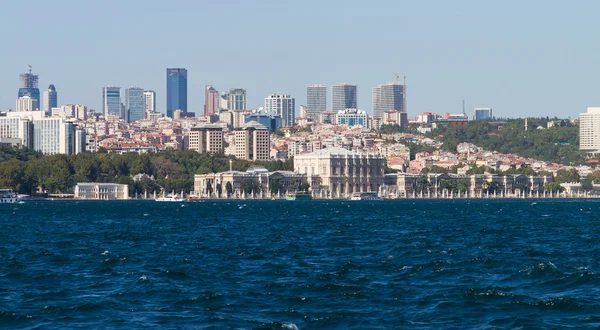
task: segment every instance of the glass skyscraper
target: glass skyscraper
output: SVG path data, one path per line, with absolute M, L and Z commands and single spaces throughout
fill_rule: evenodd
M 187 112 L 187 70 L 184 68 L 167 68 L 167 102 L 166 113 L 167 117 L 173 118 L 174 111 L 180 109 L 185 115 Z
M 482 120 L 491 119 L 492 117 L 492 108 L 475 108 L 474 111 L 475 112 L 474 117 L 475 120 Z
M 312 85 L 307 87 L 307 115 L 314 120 L 318 120 L 319 114 L 326 111 L 326 87 L 322 85 Z
M 129 123 L 134 122 L 139 120 L 144 119 L 145 108 L 144 103 L 144 89 L 136 87 L 131 87 L 126 90 L 126 104 L 127 118 Z
M 382 119 L 385 111 L 393 110 L 400 111 L 405 111 L 405 106 L 404 102 L 405 98 L 404 85 L 397 83 L 389 83 L 387 84 L 383 84 L 373 88 L 373 116 L 376 118 Z
M 54 85 L 49 85 L 48 90 L 44 91 L 43 96 L 43 110 L 44 110 L 46 114 L 50 114 L 52 108 L 58 107 L 57 106 L 58 102 L 57 101 L 57 93 L 56 89 Z
M 357 86 L 350 84 L 345 83 L 341 84 L 333 85 L 332 90 L 332 111 L 337 112 L 341 110 L 350 109 L 357 109 Z
M 116 114 L 122 117 L 121 108 L 122 108 L 121 101 L 121 91 L 120 87 L 110 86 L 103 88 L 103 105 L 102 112 L 105 116 L 109 114 Z
M 18 97 L 29 96 L 37 100 L 38 108 L 41 104 L 40 93 L 38 86 L 38 82 L 39 78 L 38 75 L 33 75 L 31 65 L 28 73 L 20 74 L 19 79 L 20 77 L 20 87 L 18 93 Z
M 229 92 L 228 99 L 228 104 L 229 110 L 246 110 L 247 103 L 246 96 L 246 89 L 242 88 L 231 88 Z

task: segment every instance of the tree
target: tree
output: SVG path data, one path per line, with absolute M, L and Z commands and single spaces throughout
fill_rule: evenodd
M 282 191 L 283 188 L 282 179 L 280 178 L 269 179 L 269 189 L 271 192 L 272 193 L 276 193 Z
M 225 186 L 226 191 L 228 196 L 232 195 L 233 191 L 233 189 L 232 185 L 230 181 L 228 181 Z
M 300 185 L 299 190 L 303 192 L 308 192 L 310 188 L 310 184 L 308 182 L 304 182 Z
M 24 170 L 24 162 L 14 158 L 13 158 L 0 163 L 0 188 L 10 188 L 17 192 L 21 192 L 22 188 L 25 188 L 23 184 Z
M 219 197 L 221 196 L 223 188 L 221 183 L 218 183 L 216 186 L 216 191 Z
M 249 178 L 244 178 L 241 182 L 240 187 L 241 185 L 241 189 L 245 194 L 256 193 L 260 192 L 260 187 L 256 181 L 256 180 Z
M 206 191 L 207 195 L 212 195 L 213 189 L 212 184 L 209 180 L 209 182 L 207 182 Z
M 580 180 L 580 176 L 577 170 L 575 169 L 565 170 L 567 169 L 561 169 L 556 172 L 556 176 L 554 181 L 558 183 L 570 183 L 579 182 Z
M 564 187 L 560 186 L 560 183 L 556 182 L 548 182 L 544 184 L 544 189 L 546 192 L 550 192 L 554 193 L 558 192 L 559 193 L 564 191 L 565 189 Z
M 585 191 L 592 191 L 593 187 L 592 181 L 588 178 L 587 178 L 580 180 L 581 188 Z

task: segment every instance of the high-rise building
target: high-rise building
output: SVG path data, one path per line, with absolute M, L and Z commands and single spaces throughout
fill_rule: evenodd
M 122 112 L 121 95 L 121 88 L 111 85 L 107 87 L 103 87 L 102 112 L 104 116 L 111 114 L 115 114 L 124 118 L 121 112 Z
M 204 115 L 210 115 L 217 114 L 219 109 L 219 105 L 220 101 L 219 92 L 210 85 L 206 85 L 205 90 L 205 96 Z
M 256 161 L 270 160 L 270 134 L 268 128 L 256 122 L 252 121 L 247 123 L 240 128 L 235 130 L 235 137 L 234 141 L 235 145 L 235 154 L 236 158 L 245 160 Z
M 229 90 L 228 101 L 228 106 L 229 110 L 246 110 L 247 103 L 246 94 L 246 89 L 242 88 L 233 88 Z
M 26 96 L 19 97 L 16 102 L 16 111 L 19 112 L 34 111 L 39 110 L 38 101 L 34 98 L 28 95 L 24 95 Z
M 229 93 L 227 92 L 223 92 L 220 94 L 219 107 L 221 109 L 225 109 L 229 110 L 229 104 L 228 106 L 229 97 Z
M 20 77 L 20 87 L 18 93 L 18 97 L 28 96 L 36 100 L 39 108 L 41 104 L 40 93 L 38 86 L 38 82 L 39 78 L 38 75 L 34 75 L 32 72 L 32 68 L 33 67 L 29 66 L 29 72 L 27 73 L 20 74 L 19 79 Z
M 167 117 L 173 118 L 174 111 L 178 109 L 182 110 L 185 115 L 188 111 L 187 102 L 187 80 L 188 76 L 186 68 L 167 68 L 167 102 L 166 113 Z
M 381 84 L 373 89 L 373 117 L 383 120 L 384 112 L 391 110 L 404 111 L 405 107 L 404 100 L 405 102 L 404 94 L 405 86 L 397 82 L 395 83 Z
M 491 119 L 492 117 L 492 108 L 475 108 L 474 111 L 474 120 L 480 120 Z
M 56 89 L 54 85 L 49 85 L 48 89 L 43 93 L 43 111 L 47 114 L 49 114 L 52 108 L 54 108 L 58 106 L 57 97 L 57 93 Z
M 306 107 L 307 117 L 311 118 L 316 121 L 320 113 L 325 112 L 327 108 L 326 91 L 326 87 L 322 85 L 312 85 L 307 87 L 307 105 Z
M 221 126 L 213 124 L 202 124 L 190 129 L 189 138 L 188 149 L 197 151 L 199 153 L 223 153 L 223 130 Z
M 144 91 L 144 103 L 145 107 L 144 111 L 147 113 L 150 112 L 155 112 L 156 110 L 156 93 L 153 91 Z
M 579 120 L 579 129 L 580 151 L 582 151 L 593 154 L 600 154 L 600 107 L 588 107 L 586 113 L 580 113 Z
M 265 112 L 270 113 L 275 113 L 281 116 L 282 120 L 282 125 L 285 127 L 290 127 L 295 126 L 295 99 L 288 95 L 278 93 L 274 93 L 265 98 Z
M 144 94 L 144 90 L 141 88 L 135 87 L 131 87 L 126 90 L 126 110 L 128 122 L 134 122 L 145 118 L 145 108 L 144 103 L 145 99 Z
M 32 148 L 33 144 L 33 131 L 32 118 L 24 117 L 0 116 L 0 144 L 7 144 L 14 146 L 29 148 Z
M 357 109 L 357 86 L 351 84 L 343 83 L 341 84 L 333 85 L 332 90 L 332 111 L 336 112 L 350 108 L 353 109 Z
M 76 135 L 75 137 L 76 130 L 74 125 L 70 122 L 60 117 L 52 117 L 48 118 L 33 120 L 33 148 L 35 151 L 39 151 L 45 154 L 65 154 L 67 155 L 77 153 L 75 142 Z

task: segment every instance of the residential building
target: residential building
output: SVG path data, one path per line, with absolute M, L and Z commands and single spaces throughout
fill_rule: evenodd
M 357 87 L 358 86 L 346 83 L 334 85 L 332 87 L 332 111 L 337 113 L 338 111 L 348 109 L 357 109 Z
M 403 111 L 393 110 L 383 111 L 383 118 L 381 123 L 384 125 L 397 125 L 401 127 L 406 127 L 408 124 L 408 120 L 407 113 Z
M 219 92 L 215 89 L 214 89 L 212 85 L 206 85 L 205 90 L 205 95 L 204 114 L 205 116 L 210 115 L 218 114 L 220 100 L 219 96 Z
M 335 116 L 335 123 L 338 125 L 357 126 L 361 126 L 365 128 L 367 127 L 367 115 L 364 110 L 354 109 L 347 109 L 343 110 L 339 110 Z
M 274 93 L 265 98 L 265 112 L 270 113 L 275 113 L 281 116 L 282 120 L 282 127 L 291 127 L 295 125 L 295 99 L 288 95 L 278 93 Z
M 20 87 L 18 93 L 18 98 L 25 97 L 23 96 L 28 96 L 36 100 L 38 106 L 39 108 L 41 104 L 40 93 L 38 86 L 39 76 L 32 73 L 32 69 L 29 65 L 29 73 L 24 73 L 19 75 Z
M 201 124 L 190 129 L 189 136 L 188 149 L 197 151 L 199 153 L 223 153 L 223 130 L 221 126 L 213 124 Z
M 122 113 L 121 94 L 121 88 L 111 85 L 107 87 L 103 87 L 103 98 L 102 113 L 105 117 L 110 114 L 114 114 L 119 116 L 124 119 L 125 119 Z
M 155 91 L 144 91 L 143 98 L 144 96 L 144 111 L 146 114 L 146 119 L 148 113 L 156 112 L 156 95 Z
M 252 121 L 245 124 L 241 127 L 235 130 L 235 158 L 253 161 L 261 161 L 270 159 L 270 134 L 268 128 L 257 122 Z
M 127 113 L 126 117 L 128 123 L 135 122 L 141 120 L 145 118 L 145 106 L 144 104 L 145 100 L 144 89 L 137 87 L 131 87 L 126 90 L 126 113 Z
M 592 154 L 600 154 L 600 107 L 588 107 L 586 113 L 580 113 L 579 120 L 579 130 L 580 150 Z
M 474 111 L 474 120 L 482 120 L 491 119 L 492 117 L 492 108 L 475 108 Z
M 16 102 L 16 111 L 19 112 L 26 112 L 35 111 L 39 110 L 38 100 L 28 95 L 24 95 L 26 96 L 19 97 Z
M 228 100 L 227 104 L 229 110 L 235 111 L 242 110 L 246 110 L 247 103 L 246 94 L 246 89 L 242 88 L 231 88 L 228 94 Z
M 404 85 L 396 82 L 396 83 L 381 84 L 373 89 L 373 95 L 372 99 L 373 103 L 373 117 L 383 120 L 384 112 L 390 110 L 405 111 L 405 98 Z
M 229 93 L 227 92 L 222 92 L 220 95 L 219 104 L 219 108 L 229 110 Z
M 76 153 L 75 142 L 75 128 L 73 124 L 60 117 L 50 117 L 50 118 L 33 119 L 33 148 L 35 151 L 39 151 L 45 154 L 64 154 L 68 155 Z
M 306 116 L 316 121 L 318 120 L 319 114 L 326 111 L 327 109 L 326 86 L 320 85 L 312 85 L 307 87 L 307 95 Z M 304 117 L 304 115 L 301 116 Z
M 127 184 L 105 183 L 90 182 L 88 183 L 77 183 L 74 189 L 74 199 L 99 200 L 125 200 L 129 199 L 129 187 Z
M 185 115 L 188 111 L 187 102 L 188 101 L 187 94 L 188 90 L 187 85 L 188 74 L 186 68 L 167 68 L 166 72 L 167 74 L 167 97 L 166 116 L 172 118 L 175 110 L 180 109 Z
M 51 109 L 54 108 L 58 106 L 57 99 L 57 93 L 56 89 L 54 85 L 49 85 L 48 90 L 44 91 L 43 96 L 43 107 L 42 105 L 43 111 L 47 114 L 49 114 Z

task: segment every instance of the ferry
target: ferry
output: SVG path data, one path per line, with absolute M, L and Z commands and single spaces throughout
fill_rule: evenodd
M 353 193 L 350 199 L 351 200 L 363 200 L 374 201 L 378 201 L 382 200 L 378 195 L 376 192 L 365 192 L 361 193 Z
M 170 194 L 165 197 L 163 193 L 163 197 L 162 197 L 155 199 L 155 201 L 160 202 L 183 202 L 184 200 L 184 198 L 178 198 L 178 196 L 179 195 L 171 193 L 173 194 Z
M 20 202 L 20 200 L 15 192 L 9 189 L 0 189 L 0 204 L 3 203 L 15 203 Z
M 310 193 L 308 192 L 287 192 L 286 195 L 285 199 L 289 201 L 302 200 L 312 200 L 312 197 Z

